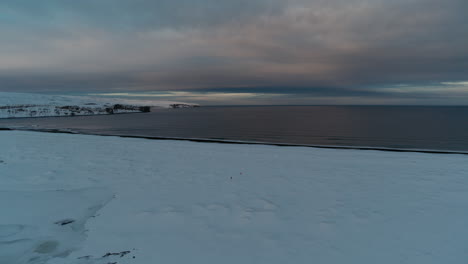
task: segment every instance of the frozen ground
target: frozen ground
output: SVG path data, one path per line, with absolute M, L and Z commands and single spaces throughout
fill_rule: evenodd
M 468 263 L 468 156 L 287 147 L 236 145 L 183 142 L 29 132 L 0 131 L 0 263 L 65 264 L 232 263 L 326 263 L 366 263 L 393 264 Z
M 58 116 L 85 115 L 124 113 L 144 112 L 149 110 L 152 107 L 175 107 L 194 106 L 178 102 L 166 101 L 125 100 L 127 99 L 74 96 L 48 95 L 21 93 L 14 93 L 0 92 L 0 118 L 31 117 Z

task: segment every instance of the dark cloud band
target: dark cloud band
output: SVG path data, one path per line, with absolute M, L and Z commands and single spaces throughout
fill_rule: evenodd
M 451 96 L 441 97 L 444 93 L 456 93 L 440 83 L 467 81 L 468 77 L 468 2 L 464 0 L 397 0 L 393 1 L 373 0 L 285 0 L 241 0 L 237 1 L 193 0 L 132 1 L 124 0 L 81 1 L 61 0 L 34 1 L 30 0 L 9 0 L 0 2 L 0 91 L 139 91 L 178 90 L 204 92 L 283 94 L 285 100 L 290 100 L 291 96 L 369 98 L 402 98 L 405 90 L 407 97 L 419 97 L 423 100 L 437 96 L 447 103 Z M 407 88 L 431 86 L 425 93 Z M 397 89 L 386 89 L 400 84 L 407 84 Z

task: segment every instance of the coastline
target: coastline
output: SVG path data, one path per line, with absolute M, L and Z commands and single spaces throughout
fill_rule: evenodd
M 387 151 L 390 152 L 411 152 L 416 153 L 439 154 L 462 155 L 468 155 L 468 151 L 443 150 L 431 149 L 392 148 L 386 147 L 357 146 L 335 145 L 324 145 L 304 144 L 284 143 L 268 142 L 248 141 L 221 139 L 197 138 L 173 137 L 147 136 L 133 135 L 110 134 L 88 133 L 65 129 L 52 129 L 40 128 L 36 129 L 5 127 L 0 127 L 0 131 L 25 131 L 49 133 L 71 134 L 80 135 L 90 135 L 108 137 L 137 138 L 151 140 L 175 140 L 192 142 L 209 143 L 231 144 L 248 145 L 263 145 L 283 147 L 303 147 L 323 149 L 359 150 Z

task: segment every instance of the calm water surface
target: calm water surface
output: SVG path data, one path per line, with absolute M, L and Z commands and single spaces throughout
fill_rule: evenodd
M 449 150 L 459 150 L 468 151 L 468 107 L 458 107 L 346 106 L 258 106 L 256 107 L 207 107 L 183 109 L 159 109 L 150 113 L 101 116 L 0 120 L 0 127 L 11 126 L 20 126 L 57 129 L 70 129 L 78 132 L 104 134 L 192 138 L 217 139 L 316 145 L 362 146 L 398 148 Z

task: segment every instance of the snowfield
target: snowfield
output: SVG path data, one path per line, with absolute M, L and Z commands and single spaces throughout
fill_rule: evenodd
M 156 101 L 134 100 L 111 98 L 106 98 L 79 96 L 48 95 L 21 93 L 12 93 L 0 92 L 0 118 L 36 117 L 55 116 L 93 115 L 102 114 L 134 113 L 143 112 L 149 112 L 152 107 L 178 108 L 183 107 L 192 107 L 197 105 L 168 101 Z
M 344 263 L 415 264 L 466 263 L 468 259 L 468 156 L 352 150 L 317 149 L 313 148 L 218 144 L 77 135 L 11 131 L 0 131 L 0 264 L 65 264 L 235 263 L 305 263 Z

